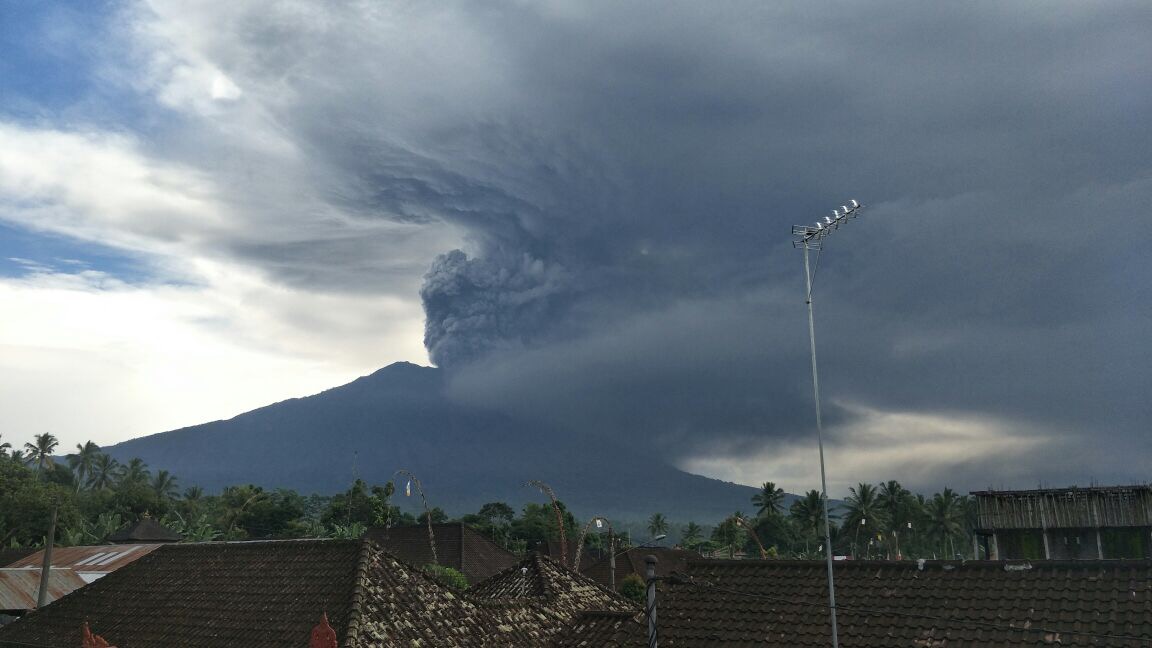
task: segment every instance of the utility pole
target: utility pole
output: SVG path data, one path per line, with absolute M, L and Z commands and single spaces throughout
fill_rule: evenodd
M 851 206 L 842 206 L 842 212 L 833 208 L 833 218 L 825 217 L 823 222 L 817 221 L 814 226 L 793 226 L 792 235 L 801 237 L 793 241 L 793 247 L 802 247 L 806 282 L 806 299 L 810 345 L 811 365 L 819 455 L 825 534 L 825 546 L 832 648 L 839 648 L 833 565 L 833 551 L 830 536 L 829 498 L 827 489 L 823 442 L 822 437 L 822 419 L 817 368 L 812 289 L 813 273 L 809 259 L 809 251 L 813 248 L 822 252 L 823 239 L 848 220 L 856 217 L 857 213 L 862 207 L 856 200 L 851 200 Z
M 646 569 L 646 604 L 645 611 L 647 619 L 647 630 L 648 648 L 658 648 L 656 592 L 656 586 L 657 582 L 656 571 L 657 558 L 652 554 L 645 557 Z
M 48 603 L 48 599 L 50 580 L 50 573 L 55 531 L 58 515 L 59 503 L 57 499 L 54 503 L 44 554 L 39 590 L 37 598 L 37 610 L 43 607 Z

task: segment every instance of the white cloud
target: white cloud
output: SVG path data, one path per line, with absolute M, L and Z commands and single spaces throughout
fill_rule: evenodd
M 103 444 L 234 415 L 288 397 L 307 395 L 348 381 L 393 360 L 427 361 L 419 336 L 422 320 L 408 303 L 368 296 L 352 297 L 306 294 L 266 283 L 241 268 L 220 268 L 214 274 L 235 278 L 229 284 L 193 286 L 132 286 L 92 271 L 79 274 L 39 274 L 20 279 L 0 279 L 0 301 L 6 308 L 0 327 L 0 424 L 7 441 L 22 441 L 38 432 L 54 432 L 66 448 L 90 439 Z
M 967 478 L 963 466 L 981 464 L 984 479 L 1003 479 L 1007 485 L 1017 485 L 1022 475 L 1012 467 L 1031 468 L 1041 446 L 1047 446 L 1046 452 L 1055 452 L 1059 442 L 1023 423 L 962 412 L 916 412 L 884 411 L 855 404 L 840 404 L 851 416 L 852 424 L 825 430 L 825 457 L 829 494 L 834 498 L 844 498 L 860 482 L 875 483 L 895 478 L 914 490 L 931 491 L 947 485 L 961 491 L 993 485 L 986 483 L 956 483 Z M 685 461 L 682 467 L 693 472 L 753 486 L 772 481 L 789 492 L 798 493 L 820 488 L 818 447 L 813 423 L 812 439 L 794 443 L 772 442 L 756 452 L 734 455 L 719 449 L 715 454 Z

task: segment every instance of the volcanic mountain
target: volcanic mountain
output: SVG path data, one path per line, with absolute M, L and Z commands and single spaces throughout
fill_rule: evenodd
M 375 485 L 388 481 L 399 468 L 419 475 L 431 504 L 454 514 L 473 512 L 486 502 L 544 501 L 542 495 L 525 487 L 526 480 L 544 480 L 577 516 L 603 515 L 639 520 L 660 511 L 673 520 L 718 521 L 738 509 L 747 509 L 756 489 L 686 473 L 652 456 L 613 446 L 603 438 L 591 439 L 485 409 L 453 403 L 445 394 L 446 375 L 443 370 L 398 362 L 352 382 L 309 397 L 286 400 L 235 417 L 130 440 L 104 449 L 120 461 L 139 456 L 153 469 L 171 470 L 185 487 L 195 484 L 212 493 L 227 485 L 252 483 L 269 488 L 288 487 L 303 493 L 330 494 L 346 490 L 355 476 Z

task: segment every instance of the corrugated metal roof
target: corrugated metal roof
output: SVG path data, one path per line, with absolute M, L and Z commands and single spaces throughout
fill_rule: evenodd
M 30 610 L 35 608 L 38 595 L 41 574 L 40 570 L 26 569 L 6 569 L 0 569 L 0 610 Z M 53 568 L 50 572 L 48 595 L 48 601 L 51 602 L 85 585 L 85 581 L 73 570 Z
M 117 545 L 58 547 L 53 549 L 52 568 L 69 568 L 78 573 L 103 574 L 112 572 L 162 546 L 162 544 L 133 544 L 129 545 Z M 39 551 L 9 565 L 8 568 L 39 568 L 43 560 L 43 551 Z

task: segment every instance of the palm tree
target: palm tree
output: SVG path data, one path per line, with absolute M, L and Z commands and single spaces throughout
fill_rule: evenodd
M 886 524 L 885 515 L 879 501 L 878 492 L 875 486 L 865 483 L 859 483 L 857 487 L 850 489 L 851 495 L 845 499 L 847 514 L 844 518 L 844 530 L 853 529 L 853 552 L 855 555 L 860 532 L 864 532 L 866 538 L 872 539 Z
M 764 482 L 761 488 L 761 491 L 751 498 L 752 503 L 758 507 L 757 516 L 778 516 L 783 510 L 784 491 L 776 486 L 773 482 Z
M 0 457 L 6 457 L 8 453 L 8 449 L 11 449 L 11 444 L 7 442 L 0 442 Z M 2 438 L 2 435 L 0 435 L 0 438 Z
M 809 490 L 802 498 L 795 500 L 790 508 L 790 514 L 804 534 L 807 552 L 808 539 L 813 538 L 819 541 L 823 537 L 824 525 L 824 517 L 823 498 L 820 490 Z
M 953 490 L 946 487 L 941 493 L 937 493 L 927 503 L 928 534 L 930 538 L 940 543 L 941 555 L 950 557 L 954 552 L 954 538 L 961 533 L 964 516 L 963 503 Z
M 649 519 L 647 528 L 652 539 L 659 535 L 666 534 L 668 529 L 668 521 L 662 513 L 654 513 Z
M 906 525 L 910 524 L 914 515 L 915 502 L 910 491 L 906 489 L 896 480 L 890 480 L 880 486 L 878 498 L 879 505 L 884 514 L 888 524 L 888 529 L 894 550 L 889 552 L 889 558 L 895 555 L 898 559 L 902 556 L 899 545 L 899 535 Z
M 36 464 L 37 473 L 40 473 L 45 465 L 53 465 L 53 460 L 51 455 L 58 445 L 58 440 L 50 433 L 45 433 L 34 436 L 34 442 L 25 443 L 25 448 L 32 462 Z
M 691 521 L 681 529 L 681 545 L 689 549 L 698 544 L 702 541 L 703 529 L 697 524 Z
M 13 461 L 22 466 L 27 466 L 29 463 L 29 458 L 26 456 L 24 451 L 20 449 L 16 449 L 11 451 L 10 458 Z
M 175 499 L 177 496 L 177 479 L 166 470 L 159 470 L 151 481 L 151 485 L 158 498 L 163 499 Z
M 134 457 L 125 465 L 119 479 L 118 486 L 146 484 L 150 476 L 150 472 L 142 458 Z
M 76 444 L 77 454 L 72 454 L 67 456 L 68 463 L 76 476 L 77 486 L 77 491 L 84 484 L 91 473 L 94 461 L 96 457 L 100 452 L 99 446 L 89 440 L 85 444 Z
M 115 485 L 119 477 L 121 467 L 117 460 L 104 453 L 99 453 L 94 458 L 92 467 L 88 483 L 90 488 L 94 490 L 102 490 L 110 488 Z

